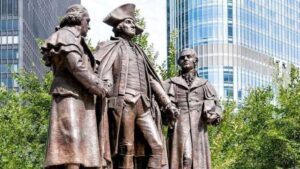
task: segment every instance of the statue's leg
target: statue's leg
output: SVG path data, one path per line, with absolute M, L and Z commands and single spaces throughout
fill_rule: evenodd
M 134 158 L 134 138 L 135 122 L 135 118 L 136 114 L 133 110 L 133 106 L 128 104 L 125 108 L 122 114 L 121 123 L 121 129 L 119 135 L 120 136 L 119 141 L 120 139 L 119 146 L 118 167 L 124 169 L 133 169 L 134 167 L 133 156 Z
M 192 169 L 192 147 L 191 134 L 189 134 L 186 140 L 184 150 L 183 159 L 183 163 L 184 169 Z
M 157 169 L 161 169 L 162 166 L 161 161 L 162 160 L 163 144 L 161 139 L 156 125 L 151 114 L 150 109 L 149 109 L 145 111 L 145 110 L 142 105 L 142 102 L 140 100 L 137 102 L 138 116 L 136 122 L 138 126 L 143 134 L 152 151 L 152 153 L 149 158 L 148 164 L 148 168 Z

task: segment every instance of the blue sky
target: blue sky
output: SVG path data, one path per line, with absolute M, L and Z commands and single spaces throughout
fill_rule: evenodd
M 97 42 L 107 40 L 113 35 L 111 27 L 102 22 L 103 18 L 111 11 L 117 7 L 123 4 L 128 3 L 134 3 L 137 9 L 140 9 L 141 13 L 141 16 L 145 18 L 146 26 L 145 32 L 149 32 L 149 41 L 154 44 L 154 50 L 159 52 L 159 57 L 158 62 L 160 63 L 166 59 L 167 54 L 166 45 L 167 47 L 166 36 L 166 0 L 81 0 L 81 4 L 86 7 L 90 15 L 91 21 L 90 23 L 91 29 L 88 34 L 88 37 L 92 39 L 93 46 L 96 46 Z

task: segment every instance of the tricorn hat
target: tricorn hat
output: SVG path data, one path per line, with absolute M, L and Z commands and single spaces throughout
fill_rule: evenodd
M 143 28 L 139 25 L 136 23 L 136 19 L 134 15 L 135 9 L 135 4 L 131 4 L 130 3 L 122 5 L 115 9 L 111 12 L 104 18 L 103 22 L 113 27 L 117 26 L 119 23 L 125 19 L 130 18 L 134 20 L 136 28 L 136 35 L 140 34 L 143 32 Z

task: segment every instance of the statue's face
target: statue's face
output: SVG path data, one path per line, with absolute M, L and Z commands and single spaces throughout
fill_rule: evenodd
M 187 71 L 191 70 L 195 68 L 196 60 L 196 58 L 192 55 L 184 55 L 179 57 L 179 62 L 178 62 L 182 69 L 182 70 Z
M 90 28 L 89 24 L 90 20 L 89 15 L 87 12 L 86 15 L 85 13 L 81 21 L 81 36 L 82 36 L 86 37 L 87 35 L 87 33 Z
M 130 18 L 128 18 L 124 20 L 120 23 L 121 33 L 122 33 L 131 38 L 134 37 L 135 33 L 136 35 L 136 28 L 134 20 Z

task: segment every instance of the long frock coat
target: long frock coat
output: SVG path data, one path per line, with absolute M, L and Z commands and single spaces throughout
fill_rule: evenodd
M 97 70 L 98 74 L 100 78 L 106 81 L 111 81 L 113 84 L 111 88 L 111 97 L 107 103 L 109 104 L 106 105 L 108 112 L 103 111 L 102 113 L 108 113 L 108 115 L 103 115 L 109 118 L 110 149 L 107 148 L 108 144 L 104 145 L 105 152 L 104 153 L 108 160 L 110 154 L 114 158 L 118 153 L 118 147 L 120 130 L 120 126 L 121 118 L 124 106 L 124 98 L 127 80 L 129 57 L 127 50 L 128 50 L 125 44 L 125 40 L 119 37 L 112 37 L 111 40 L 99 43 L 96 50 L 95 58 L 100 64 Z M 168 97 L 161 86 L 161 82 L 148 58 L 141 48 L 138 45 L 134 44 L 136 50 L 144 59 L 145 66 L 146 70 L 146 75 L 151 76 L 154 80 L 148 82 L 148 91 L 148 98 L 151 99 L 151 105 L 152 113 L 154 120 L 161 135 L 161 139 L 164 140 L 164 137 L 162 133 L 161 115 L 156 101 L 159 101 L 161 106 L 165 106 L 166 102 L 170 102 Z M 136 141 L 135 152 L 136 157 L 141 157 L 146 156 L 149 154 L 146 147 L 145 142 L 142 135 L 142 137 L 136 137 Z M 167 160 L 166 147 L 164 153 L 163 151 L 162 166 L 166 169 L 168 165 Z M 155 94 L 155 99 L 152 98 Z
M 46 168 L 52 166 L 66 164 L 80 164 L 86 167 L 100 167 L 100 158 L 98 137 L 96 119 L 95 113 L 94 94 L 100 95 L 103 94 L 101 86 L 101 82 L 93 72 L 94 63 L 94 59 L 80 34 L 80 31 L 75 27 L 63 27 L 49 37 L 41 48 L 44 60 L 47 66 L 51 66 L 54 76 L 53 82 L 50 91 L 52 98 L 52 104 L 50 118 L 49 130 L 45 162 L 44 167 Z M 68 55 L 72 53 L 75 55 Z
M 180 115 L 175 124 L 174 128 L 170 131 L 168 141 L 168 150 L 169 163 L 170 169 L 183 169 L 183 159 L 184 149 L 185 143 L 188 137 L 191 137 L 192 145 L 192 169 L 211 169 L 211 163 L 209 146 L 207 128 L 207 123 L 204 117 L 206 112 L 210 111 L 214 111 L 222 117 L 222 112 L 217 100 L 218 100 L 216 93 L 213 87 L 206 80 L 196 77 L 190 87 L 181 76 L 178 76 L 164 81 L 164 87 L 169 96 L 172 101 L 180 111 Z

